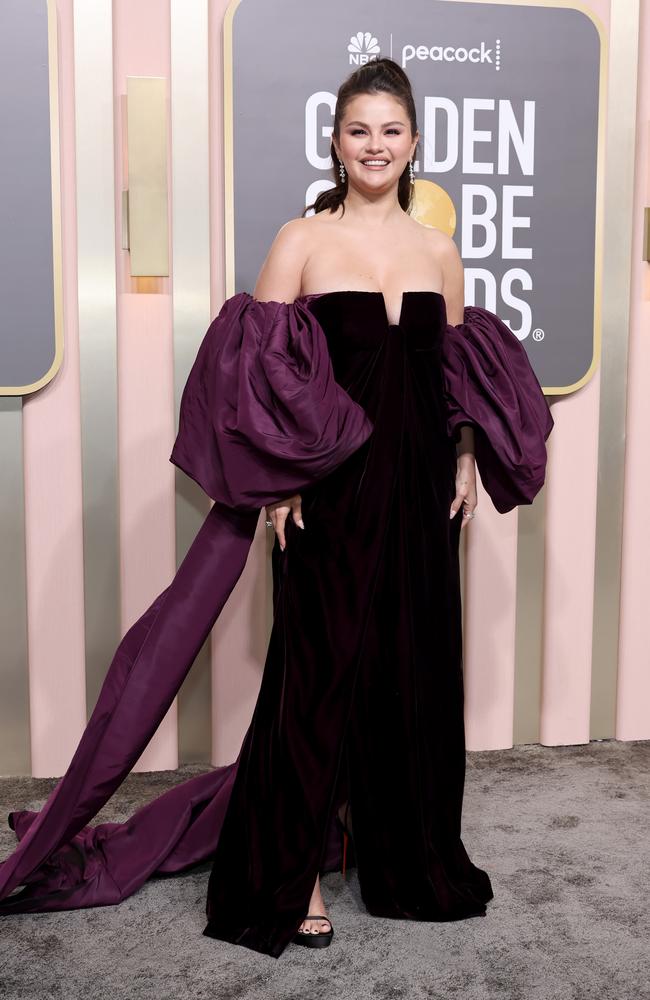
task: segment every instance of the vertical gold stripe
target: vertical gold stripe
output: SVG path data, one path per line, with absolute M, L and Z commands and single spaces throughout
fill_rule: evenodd
M 58 42 L 56 0 L 47 0 L 48 22 L 49 95 L 50 117 L 51 190 L 52 194 L 53 290 L 55 353 L 51 368 L 41 381 L 44 386 L 59 369 L 63 359 L 64 343 L 63 299 L 63 254 L 62 237 L 61 170 L 59 103 Z M 33 388 L 39 388 L 41 384 L 37 383 Z
M 84 552 L 84 578 L 87 702 L 89 710 L 94 706 L 100 687 L 120 637 L 118 499 L 116 329 L 115 218 L 112 17 L 112 0 L 74 0 L 74 27 L 78 275 Z
M 1 771 L 2 775 L 31 774 L 31 764 L 29 729 L 28 649 L 27 644 L 25 530 L 23 476 L 22 415 L 23 401 L 20 396 L 0 397 L 0 454 L 2 458 L 2 474 L 0 478 L 0 568 L 0 634 L 2 638 L 2 697 L 0 701 L 0 753 Z
M 182 390 L 210 319 L 209 145 L 208 22 L 208 0 L 171 0 L 171 72 L 173 251 L 173 307 L 176 427 Z M 178 701 L 179 759 L 181 763 L 211 760 L 211 660 L 209 639 L 204 645 L 180 692 Z M 183 474 L 176 471 L 176 539 L 178 564 L 182 560 L 209 510 L 209 502 L 200 488 Z
M 604 213 L 604 232 L 598 240 L 603 275 L 601 379 L 593 642 L 590 735 L 592 739 L 614 737 L 619 643 L 625 436 L 632 241 L 639 25 L 639 0 L 612 0 L 610 16 L 609 69 L 608 93 L 603 96 L 609 110 L 606 135 L 607 191 Z M 595 264 L 600 274 L 601 262 L 599 258 Z
M 226 285 L 225 293 L 228 298 L 235 293 L 234 209 L 234 134 L 233 111 L 233 43 L 232 32 L 234 15 L 241 0 L 232 0 L 224 14 L 223 33 L 223 61 L 224 65 L 223 90 L 224 116 L 224 232 Z

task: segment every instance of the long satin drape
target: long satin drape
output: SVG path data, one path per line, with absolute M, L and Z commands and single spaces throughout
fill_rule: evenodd
M 371 663 L 401 655 L 392 633 L 377 627 L 395 611 L 410 655 L 418 655 L 404 615 L 409 607 L 424 615 L 437 595 L 429 561 L 418 559 L 416 538 L 426 539 L 421 551 L 441 552 L 435 512 L 417 502 L 435 490 L 437 513 L 449 499 L 453 478 L 453 438 L 461 422 L 477 426 L 477 459 L 483 481 L 499 511 L 532 501 L 544 478 L 546 440 L 554 422 L 522 346 L 492 312 L 466 308 L 464 325 L 449 327 L 443 311 L 422 313 L 417 293 L 411 293 L 403 316 L 410 335 L 385 371 L 405 377 L 405 357 L 413 349 L 407 382 L 384 384 L 401 423 L 386 421 L 372 476 L 364 477 L 364 464 L 372 452 L 374 423 L 360 402 L 359 385 L 341 363 L 344 341 L 333 338 L 327 297 L 302 297 L 293 304 L 258 302 L 244 292 L 227 299 L 205 336 L 184 392 L 179 433 L 171 458 L 217 500 L 173 580 L 125 635 L 110 665 L 95 709 L 68 769 L 39 813 L 13 810 L 8 819 L 20 842 L 0 867 L 0 914 L 114 904 L 136 890 L 152 873 L 176 871 L 215 854 L 236 781 L 240 761 L 179 785 L 140 810 L 124 824 L 87 825 L 128 773 L 157 728 L 243 569 L 262 505 L 302 490 L 307 511 L 335 519 L 323 534 L 335 548 L 322 551 L 311 537 L 289 528 L 296 553 L 302 545 L 303 562 L 279 564 L 274 552 L 277 592 L 299 597 L 309 622 L 290 616 L 282 621 L 297 662 L 316 634 L 335 644 L 331 621 L 348 622 L 339 635 L 342 653 L 335 667 L 352 706 L 346 662 L 353 664 L 356 680 L 371 696 L 378 682 Z M 333 769 L 339 783 L 326 788 L 316 814 L 319 853 L 309 862 L 326 868 L 338 859 L 331 809 L 341 794 L 367 780 L 379 802 L 381 767 L 371 776 L 357 768 L 362 756 L 349 750 L 378 724 L 377 716 L 360 725 L 371 700 L 358 705 L 357 723 L 346 745 L 345 767 Z M 431 457 L 442 474 L 439 481 L 421 460 L 427 429 L 411 406 L 431 389 L 422 380 L 426 352 L 434 347 L 440 369 L 434 397 L 419 414 L 433 416 L 436 433 Z M 345 295 L 328 303 L 352 307 L 336 314 L 339 330 L 354 330 L 367 347 L 387 330 L 380 311 L 370 325 Z M 358 807 L 354 835 L 363 846 L 359 870 L 378 870 L 381 840 L 373 837 L 373 814 Z M 362 648 L 357 641 L 370 591 L 381 579 L 385 614 L 367 625 Z M 336 550 L 336 518 L 355 517 L 362 547 Z M 391 590 L 386 567 L 399 565 L 400 553 L 390 548 L 407 537 L 413 558 L 399 569 L 403 587 Z M 387 493 L 370 489 L 380 482 L 383 445 L 384 475 L 395 475 L 396 427 L 400 429 L 400 470 Z M 389 895 L 371 893 L 368 879 L 367 905 L 372 912 L 387 912 Z M 294 921 L 295 908 L 270 946 L 279 954 Z M 269 710 L 268 690 L 277 694 L 277 676 L 270 670 L 259 713 Z M 417 681 L 420 697 L 433 704 L 425 673 Z M 476 879 L 476 872 L 456 845 L 456 862 Z M 337 686 L 326 691 L 325 704 L 335 714 Z M 364 525 L 380 531 L 363 549 Z M 395 501 L 402 512 L 415 503 L 406 519 L 393 517 Z M 453 671 L 454 701 L 458 706 L 460 678 Z M 378 757 L 390 772 L 391 762 L 377 742 Z M 343 744 L 328 748 L 319 737 L 317 747 L 335 755 Z M 428 492 L 417 494 L 422 475 L 429 478 Z M 232 829 L 224 836 L 221 859 L 232 840 Z M 435 850 L 436 829 L 430 828 L 428 850 Z M 303 873 L 296 898 L 302 899 L 307 879 Z M 428 773 L 438 791 L 444 776 Z M 363 573 L 369 552 L 374 570 Z M 400 400 L 399 384 L 410 389 Z M 402 436 L 406 420 L 413 434 Z M 461 773 L 454 777 L 456 797 Z

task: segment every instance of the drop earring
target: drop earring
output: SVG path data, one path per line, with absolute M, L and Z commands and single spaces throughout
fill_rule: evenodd
M 339 164 L 339 172 L 341 183 L 344 183 L 346 178 L 346 171 L 344 165 L 342 161 L 340 161 Z
M 414 185 L 414 178 L 413 161 L 409 159 L 409 171 L 410 183 Z

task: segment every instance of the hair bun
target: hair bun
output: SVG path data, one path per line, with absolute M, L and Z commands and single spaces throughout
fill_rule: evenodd
M 382 56 L 375 60 L 372 60 L 366 65 L 370 67 L 374 64 L 397 77 L 402 83 L 411 88 L 411 83 L 405 71 L 392 57 Z

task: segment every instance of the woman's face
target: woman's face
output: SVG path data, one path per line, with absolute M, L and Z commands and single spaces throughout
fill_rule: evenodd
M 337 155 L 344 165 L 349 176 L 347 181 L 359 189 L 380 192 L 397 183 L 408 162 L 413 156 L 419 135 L 411 136 L 410 124 L 404 106 L 390 94 L 360 94 L 349 102 L 340 125 L 340 139 L 332 138 Z M 382 165 L 374 165 L 363 162 L 374 159 L 385 161 Z

